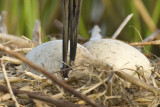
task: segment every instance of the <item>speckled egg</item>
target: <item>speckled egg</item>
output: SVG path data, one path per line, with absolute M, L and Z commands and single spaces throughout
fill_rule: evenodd
M 40 45 L 39 45 L 31 50 L 26 56 L 26 58 L 30 60 L 36 64 L 46 69 L 50 72 L 53 73 L 60 70 L 60 69 L 62 65 L 62 40 L 55 40 L 53 41 L 47 42 Z M 77 66 L 83 63 L 84 60 L 92 60 L 93 57 L 92 56 L 88 50 L 86 48 L 79 44 L 77 44 L 77 49 L 76 58 L 74 64 L 76 66 Z M 40 75 L 38 74 L 41 74 L 36 71 L 32 69 L 30 69 L 31 72 Z M 28 69 L 29 67 L 25 64 L 23 64 L 23 69 Z
M 135 72 L 136 69 L 138 72 L 141 71 L 140 73 L 144 72 L 143 73 L 146 78 L 149 78 L 151 74 L 151 69 L 153 69 L 150 64 L 150 61 L 139 51 L 135 48 L 121 41 L 112 39 L 98 39 L 100 40 L 89 41 L 86 43 L 82 45 L 85 47 L 89 50 L 92 55 L 98 60 L 104 61 L 103 62 L 111 65 L 112 67 L 113 65 L 114 70 L 120 70 L 125 72 L 131 75 L 133 75 L 137 77 L 137 75 Z

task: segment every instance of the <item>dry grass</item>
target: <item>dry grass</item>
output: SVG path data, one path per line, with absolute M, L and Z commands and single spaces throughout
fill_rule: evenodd
M 158 89 L 160 85 L 159 78 L 159 69 L 158 67 L 159 61 L 155 62 L 154 65 L 156 69 L 153 72 L 152 76 L 149 80 L 145 81 L 140 80 L 133 77 L 122 72 L 118 71 L 113 71 L 110 66 L 98 61 L 91 62 L 84 62 L 85 64 L 79 66 L 84 66 L 88 68 L 89 72 L 79 72 L 78 67 L 73 67 L 73 71 L 69 75 L 70 79 L 66 81 L 69 84 L 76 90 L 81 93 L 87 96 L 91 100 L 95 102 L 100 105 L 111 106 L 149 106 L 151 107 L 158 106 L 159 102 L 159 96 L 160 92 Z M 62 88 L 55 84 L 49 79 L 42 76 L 38 76 L 21 68 L 21 63 L 17 64 L 17 60 L 13 60 L 13 57 L 7 55 L 7 53 L 3 53 L 1 60 L 1 66 L 6 68 L 0 69 L 0 71 L 5 70 L 8 75 L 7 77 L 12 87 L 13 88 L 30 92 L 38 92 L 37 96 L 38 95 L 48 96 L 49 97 L 58 100 L 67 101 L 76 104 L 81 104 L 86 106 L 90 106 L 86 102 L 78 98 L 67 92 Z M 34 105 L 38 107 L 42 106 L 46 107 L 54 105 L 44 100 L 36 100 L 27 96 L 19 94 L 15 94 L 18 102 L 20 106 L 28 106 L 32 107 Z M 0 100 L 1 104 L 9 106 L 14 103 L 11 98 L 10 94 L 6 93 L 1 90 L 0 94 L 1 94 Z M 6 85 L 6 82 L 2 79 L 0 79 L 0 84 Z M 56 73 L 57 78 L 62 79 L 62 78 L 59 72 Z M 18 51 L 22 54 L 26 54 L 22 51 Z M 74 75 L 79 75 L 78 77 Z

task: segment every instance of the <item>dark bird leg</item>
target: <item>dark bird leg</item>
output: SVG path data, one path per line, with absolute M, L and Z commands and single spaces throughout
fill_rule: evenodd
M 69 25 L 70 27 L 69 28 L 70 42 L 70 66 L 71 64 L 75 59 L 76 55 L 77 41 L 78 41 L 77 39 L 78 31 L 79 19 L 81 8 L 81 4 L 82 0 L 70 0 L 70 8 L 69 6 L 70 11 L 69 18 L 70 16 Z
M 68 44 L 68 38 L 70 38 L 70 63 L 68 64 L 72 65 L 71 64 L 75 59 L 76 55 L 77 41 L 78 29 L 78 25 L 81 7 L 81 4 L 82 0 L 62 0 L 63 6 L 63 21 L 64 25 L 63 30 L 63 59 L 64 65 L 63 63 L 63 68 L 64 70 L 67 66 L 66 63 L 67 65 L 67 60 Z M 68 77 L 68 71 L 64 71 L 63 74 L 64 77 Z
M 62 58 L 63 62 L 63 68 L 62 66 L 63 69 L 67 68 L 67 64 L 66 66 L 67 63 L 67 59 L 68 49 L 68 40 L 69 34 L 68 36 L 69 32 L 68 33 L 69 29 L 68 31 L 69 26 L 68 28 L 69 24 L 68 26 L 69 12 L 69 0 L 62 0 L 62 9 L 63 23 L 63 43 L 62 48 L 63 48 L 62 52 L 63 54 Z M 67 75 L 67 72 L 63 72 L 63 76 L 66 77 L 67 77 L 68 73 Z

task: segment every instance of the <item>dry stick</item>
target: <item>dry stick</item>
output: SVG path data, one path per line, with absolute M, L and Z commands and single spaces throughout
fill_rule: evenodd
M 113 78 L 114 72 L 112 72 L 109 74 L 108 85 L 107 90 L 108 88 L 107 93 L 108 96 L 112 96 L 113 94 L 112 88 L 113 84 Z
M 62 81 L 58 80 L 56 77 L 46 70 L 38 66 L 29 60 L 25 58 L 25 57 L 18 53 L 13 51 L 9 48 L 4 46 L 1 44 L 0 45 L 0 49 L 6 52 L 7 52 L 12 55 L 21 60 L 27 64 L 31 67 L 39 72 L 40 72 L 51 79 L 51 80 L 57 84 L 62 87 L 69 92 L 82 99 L 87 102 L 94 107 L 101 107 L 89 99 L 84 95 L 83 95 L 76 91 L 70 86 Z
M 5 42 L 11 41 L 11 43 L 15 45 L 19 48 L 31 48 L 32 46 L 32 44 L 28 41 L 24 39 L 23 39 L 20 37 L 12 35 L 1 33 L 0 34 L 0 41 L 7 41 Z M 17 41 L 18 41 L 18 42 L 17 43 Z
M 33 49 L 31 48 L 21 48 L 17 49 L 13 50 L 13 51 L 23 53 L 27 53 Z
M 22 82 L 24 80 L 22 78 L 18 77 L 8 77 L 10 83 L 18 82 Z M 5 80 L 4 79 L 0 79 L 0 84 L 5 84 Z
M 9 63 L 16 64 L 23 64 L 21 63 L 23 62 L 18 59 L 11 57 L 6 56 L 2 56 L 1 59 L 2 61 L 3 59 L 3 63 L 4 62 L 8 61 Z
M 142 17 L 149 28 L 152 32 L 154 32 L 158 29 L 157 28 L 153 21 L 151 17 L 147 11 L 143 3 L 142 4 L 142 0 L 133 0 L 134 3 L 138 11 Z
M 116 39 L 117 37 L 125 26 L 131 18 L 132 18 L 133 14 L 129 14 L 131 15 L 128 15 L 118 28 L 114 34 L 113 33 L 112 39 Z
M 32 92 L 24 91 L 13 88 L 12 89 L 14 93 L 14 94 L 18 96 L 18 95 L 25 94 L 30 98 L 37 99 L 38 100 L 45 101 L 58 107 L 78 107 L 81 105 L 76 104 L 66 101 L 61 100 L 57 100 L 46 95 L 42 95 L 42 93 Z M 0 84 L 0 90 L 2 90 L 2 91 L 7 93 L 8 92 L 8 88 L 5 86 Z
M 86 94 L 90 92 L 96 88 L 101 85 L 107 81 L 108 81 L 108 78 L 105 78 L 105 79 L 98 83 L 94 85 L 90 88 L 87 90 L 83 91 L 83 94 Z
M 137 46 L 139 47 L 135 47 L 139 49 L 146 45 L 159 45 L 160 44 L 159 40 L 155 41 L 152 40 L 159 39 L 160 31 L 160 30 L 158 30 L 156 31 L 148 37 L 146 38 L 141 42 L 134 42 L 129 44 L 133 46 Z
M 60 30 L 62 33 L 63 31 L 63 25 L 60 21 L 56 19 L 53 24 L 54 24 L 54 26 Z
M 47 101 L 57 106 L 58 107 L 80 107 L 80 105 L 69 102 L 61 100 L 52 100 L 54 99 L 47 96 L 43 96 L 39 95 L 28 94 L 29 96 L 35 99 L 46 101 Z
M 32 37 L 32 42 L 36 44 L 41 44 L 42 42 L 41 29 L 41 24 L 39 20 L 36 20 L 35 23 L 33 32 Z
M 9 92 L 12 99 L 15 103 L 15 105 L 16 107 L 20 107 L 14 95 L 9 81 L 5 68 L 4 63 L 3 65 L 3 60 L 1 60 L 2 72 L 3 72 L 5 81 L 6 81 Z
M 158 90 L 158 88 L 156 88 L 139 79 L 136 78 L 128 74 L 121 71 L 122 72 L 116 71 L 115 74 L 119 76 L 121 78 L 136 85 L 141 87 L 145 88 L 145 89 L 150 91 L 157 95 L 158 94 L 160 93 Z
M 155 40 L 157 41 L 144 42 L 137 42 L 129 43 L 129 45 L 136 46 L 140 46 L 153 45 L 160 45 L 160 40 Z

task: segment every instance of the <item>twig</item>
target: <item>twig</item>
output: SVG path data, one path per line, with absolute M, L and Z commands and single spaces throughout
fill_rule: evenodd
M 62 32 L 63 30 L 63 24 L 59 21 L 57 19 L 55 20 L 53 25 L 57 28 Z
M 36 44 L 41 44 L 42 42 L 41 29 L 41 24 L 39 20 L 36 20 L 35 23 L 32 37 L 32 42 Z
M 92 85 L 89 89 L 82 92 L 84 94 L 86 94 L 90 92 L 96 88 L 101 85 L 107 81 L 108 81 L 108 80 L 107 76 L 105 79 L 96 84 Z
M 143 40 L 141 41 L 143 42 L 134 43 L 130 43 L 130 45 L 134 46 L 138 46 L 135 48 L 139 49 L 144 47 L 142 46 L 149 45 L 159 45 L 158 41 L 152 41 L 155 40 L 159 40 L 160 38 L 159 39 L 160 34 L 160 30 L 158 30 L 153 33 L 148 37 Z
M 140 46 L 153 45 L 160 45 L 160 40 L 155 40 L 157 41 L 144 42 L 136 42 L 130 43 L 130 45 L 135 46 Z
M 20 107 L 13 93 L 9 80 L 6 72 L 5 67 L 3 63 L 3 60 L 1 60 L 2 71 L 4 75 L 5 80 L 7 84 L 8 90 L 12 99 L 15 103 L 15 105 L 16 107 Z
M 94 107 L 100 107 L 100 105 L 98 105 L 89 99 L 84 95 L 83 95 L 80 93 L 76 91 L 70 86 L 64 82 L 61 81 L 56 78 L 56 77 L 46 70 L 38 66 L 29 60 L 25 58 L 25 57 L 20 54 L 13 51 L 9 48 L 4 46 L 1 44 L 0 45 L 0 49 L 6 52 L 7 52 L 12 55 L 21 60 L 27 64 L 34 69 L 43 74 L 49 78 L 54 82 L 65 89 L 66 90 L 71 93 L 80 98 L 84 100 Z
M 129 14 L 121 24 L 113 35 L 112 37 L 113 39 L 117 38 L 117 37 L 125 26 L 131 18 L 132 18 L 133 14 L 130 14 L 130 16 Z
M 2 58 L 0 58 L 2 61 L 3 59 L 3 63 L 4 62 L 8 61 L 9 63 L 16 64 L 23 64 L 21 63 L 23 62 L 18 59 L 12 57 L 6 56 L 2 56 Z
M 18 48 L 20 49 L 16 49 L 13 51 L 23 53 L 27 53 L 33 49 L 31 48 Z
M 152 92 L 157 95 L 158 94 L 160 93 L 158 90 L 158 88 L 156 88 L 139 79 L 136 78 L 126 73 L 121 71 L 122 72 L 116 71 L 115 70 L 115 74 L 121 78 L 136 85 L 144 88 L 147 90 Z
M 107 94 L 108 96 L 112 96 L 113 94 L 113 88 L 112 90 L 113 84 L 113 80 L 114 72 L 112 72 L 109 74 L 108 85 L 107 90 L 108 88 Z
M 2 33 L 0 33 L 0 41 L 5 41 L 6 42 L 11 41 L 12 44 L 16 45 L 16 47 L 21 48 L 31 48 L 32 46 L 31 42 L 30 44 L 29 41 L 26 40 L 21 38 L 21 37 L 16 36 Z M 17 41 L 18 41 L 18 42 L 17 43 Z
M 31 72 L 29 72 L 25 70 L 24 69 L 25 74 L 30 77 L 37 80 L 43 79 L 43 77 L 37 75 Z
M 18 77 L 8 77 L 10 83 L 18 82 L 22 82 L 24 80 L 22 78 Z M 0 79 L 0 84 L 4 84 L 5 82 L 5 80 L 4 79 Z
M 45 101 L 49 103 L 57 106 L 58 107 L 80 107 L 80 105 L 71 103 L 71 102 L 61 100 L 57 100 L 48 96 L 44 95 L 40 94 L 42 93 L 32 92 L 24 91 L 13 88 L 12 89 L 14 93 L 14 94 L 18 96 L 18 95 L 25 94 L 30 98 L 37 99 L 38 100 Z M 8 88 L 3 85 L 0 84 L 0 90 L 2 90 L 4 92 L 9 92 Z

